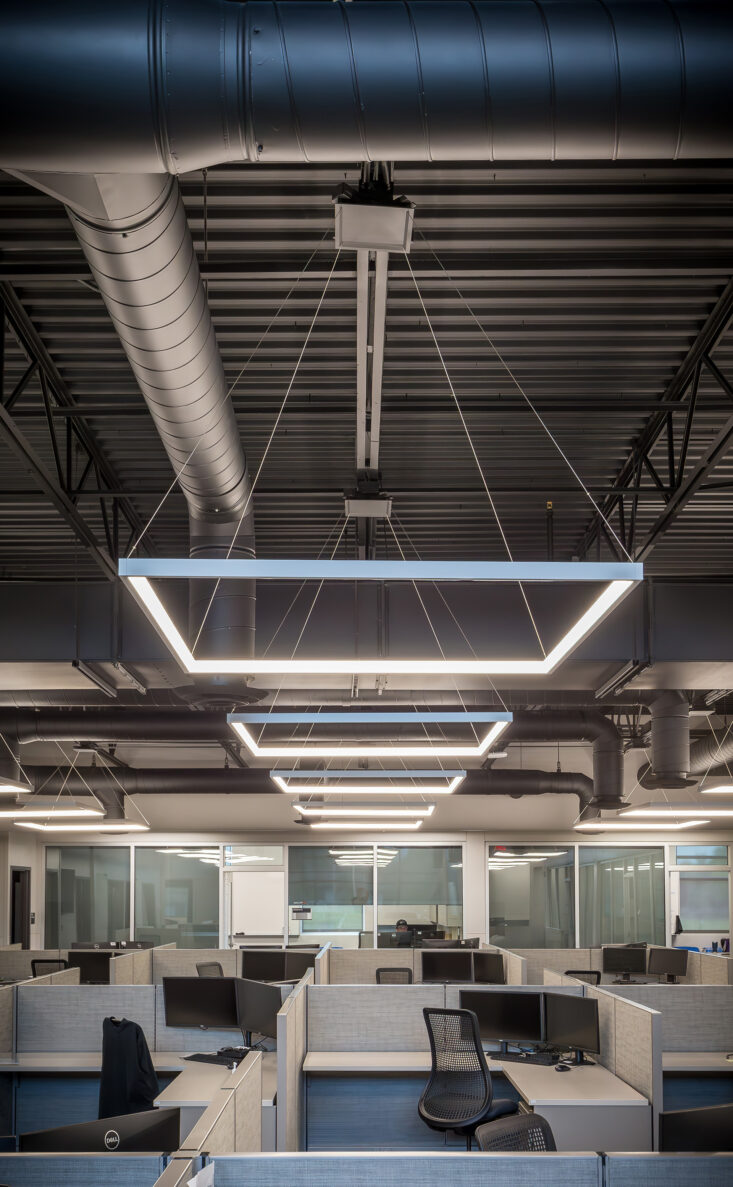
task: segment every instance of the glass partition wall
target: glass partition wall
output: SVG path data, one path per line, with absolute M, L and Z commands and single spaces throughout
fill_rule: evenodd
M 665 945 L 665 884 L 663 847 L 609 847 L 580 845 L 579 851 L 580 947 L 594 947 L 605 944 L 640 942 Z
M 566 948 L 575 946 L 575 911 L 574 846 L 501 845 L 489 847 L 488 866 L 489 901 L 489 941 L 505 948 Z
M 130 939 L 130 847 L 94 846 L 48 846 L 46 850 L 45 891 L 45 947 L 50 948 L 66 948 L 77 942 L 91 943 Z
M 192 848 L 182 847 L 159 849 L 135 847 L 135 938 L 161 944 L 176 942 L 179 948 L 217 948 L 219 944 L 219 881 L 220 851 L 218 846 Z

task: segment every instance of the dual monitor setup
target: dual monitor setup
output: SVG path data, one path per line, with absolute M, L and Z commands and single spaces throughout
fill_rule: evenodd
M 250 980 L 273 982 L 290 982 L 295 983 L 301 979 L 309 969 L 313 967 L 318 950 L 298 951 L 299 950 L 275 948 L 271 949 L 242 949 L 242 976 Z
M 633 983 L 630 978 L 635 975 L 666 977 L 667 983 L 674 984 L 677 978 L 685 976 L 687 971 L 688 953 L 687 949 L 651 947 L 630 945 L 602 947 L 602 970 L 604 974 L 616 974 L 619 978 L 616 983 Z
M 593 999 L 555 992 L 516 990 L 486 992 L 463 990 L 459 994 L 460 1007 L 476 1013 L 482 1040 L 500 1043 L 501 1056 L 507 1057 L 509 1045 L 519 1048 L 521 1057 L 530 1060 L 533 1055 L 543 1054 L 547 1062 L 556 1062 L 556 1053 L 574 1052 L 576 1063 L 583 1063 L 583 1052 L 597 1054 L 600 1050 L 598 1003 Z
M 472 982 L 486 984 L 505 984 L 504 960 L 501 953 L 468 949 L 457 950 L 447 949 L 423 949 L 421 953 L 422 969 L 422 982 L 450 983 L 455 982 Z
M 174 1028 L 231 1029 L 242 1031 L 246 1048 L 250 1047 L 252 1033 L 275 1039 L 277 1035 L 276 1017 L 282 1005 L 283 995 L 282 987 L 259 981 L 233 977 L 200 978 L 196 977 L 163 977 L 163 986 L 165 1020 L 166 1026 Z

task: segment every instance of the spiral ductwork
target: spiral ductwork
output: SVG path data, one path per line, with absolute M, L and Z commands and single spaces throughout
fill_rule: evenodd
M 0 99 L 3 110 L 16 112 L 0 131 L 0 167 L 68 172 L 182 173 L 227 162 L 306 163 L 377 161 L 529 161 L 730 158 L 733 154 L 733 8 L 728 0 L 469 0 L 239 3 L 222 0 L 126 0 L 124 5 L 100 4 L 98 0 L 4 0 L 0 52 Z

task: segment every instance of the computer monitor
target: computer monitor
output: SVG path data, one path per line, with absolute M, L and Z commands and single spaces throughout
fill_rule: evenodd
M 422 946 L 426 948 L 447 949 L 455 949 L 463 947 L 461 940 L 449 939 L 442 937 L 428 937 L 424 936 L 421 940 Z
M 178 1149 L 180 1144 L 180 1110 L 176 1108 L 157 1108 L 150 1110 L 21 1134 L 18 1140 L 20 1153 L 58 1152 L 63 1153 L 132 1152 L 152 1152 L 168 1154 Z
M 474 981 L 478 983 L 499 984 L 505 984 L 506 980 L 505 975 L 504 962 L 501 953 L 492 952 L 472 951 Z
M 293 950 L 287 950 L 285 954 L 285 973 L 282 979 L 288 981 L 299 981 L 309 969 L 313 968 L 317 952 L 297 952 Z
M 647 953 L 645 948 L 622 947 L 602 947 L 602 968 L 604 973 L 621 973 L 623 981 L 629 981 L 630 974 L 637 973 L 646 973 L 646 967 Z
M 282 993 L 280 987 L 242 978 L 236 978 L 235 983 L 236 1006 L 238 1025 L 246 1037 L 254 1033 L 264 1035 L 271 1038 L 277 1038 L 277 1028 L 276 1017 L 282 1005 Z
M 473 954 L 470 950 L 456 951 L 434 949 L 423 949 L 421 953 L 422 967 L 422 981 L 443 983 L 450 982 L 471 982 L 473 978 L 473 967 L 472 958 Z
M 163 977 L 164 1010 L 166 1026 L 177 1028 L 239 1029 L 235 989 L 236 978 Z
M 88 949 L 86 950 L 70 950 L 68 956 L 69 967 L 78 967 L 80 971 L 80 984 L 110 984 L 110 961 L 118 950 L 106 949 Z
M 244 951 L 242 958 L 242 974 L 245 978 L 255 981 L 286 981 L 286 952 L 282 949 L 273 949 L 270 950 Z
M 677 977 L 686 975 L 688 959 L 688 953 L 687 949 L 665 948 L 649 948 L 647 970 L 649 974 L 666 976 L 668 983 L 675 983 Z
M 545 1040 L 549 1046 L 557 1048 L 562 1051 L 573 1050 L 576 1055 L 576 1062 L 583 1063 L 583 1052 L 599 1053 L 600 1048 L 598 1004 L 595 999 L 566 994 L 546 992 L 544 996 L 545 1004 Z
M 474 1011 L 478 1019 L 481 1038 L 485 1040 L 499 1041 L 503 1044 L 521 1042 L 541 1043 L 543 1039 L 543 1022 L 542 993 L 529 991 L 495 991 L 461 990 L 459 994 L 460 1007 Z

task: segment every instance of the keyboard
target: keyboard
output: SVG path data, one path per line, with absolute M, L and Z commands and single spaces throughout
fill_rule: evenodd
M 486 1052 L 487 1056 L 501 1063 L 508 1062 L 513 1062 L 544 1066 L 551 1066 L 555 1064 L 559 1061 L 560 1057 L 559 1053 L 545 1052 L 534 1052 L 530 1053 L 512 1052 L 502 1053 L 495 1051 Z
M 186 1061 L 198 1062 L 229 1067 L 233 1064 L 239 1064 L 249 1052 L 249 1048 L 234 1048 L 228 1052 L 223 1050 L 215 1053 L 194 1053 L 183 1057 Z

